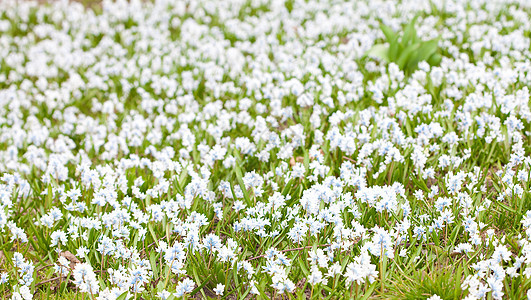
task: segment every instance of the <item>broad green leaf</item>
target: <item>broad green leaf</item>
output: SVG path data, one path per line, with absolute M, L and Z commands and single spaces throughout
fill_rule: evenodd
M 239 299 L 246 299 L 247 296 L 250 292 L 252 288 L 250 287 L 248 288 L 247 289 L 242 295 L 241 295 Z
M 237 164 L 234 169 L 236 178 L 239 185 L 243 193 L 244 199 L 247 205 L 251 205 L 252 204 L 251 201 L 249 194 L 243 180 L 243 177 L 241 169 L 240 169 L 238 164 Z M 236 198 L 236 196 L 234 193 L 234 197 Z
M 400 53 L 399 57 L 396 62 L 399 67 L 403 70 L 412 54 L 418 49 L 419 45 L 420 44 L 413 44 L 406 47 L 403 52 Z
M 388 46 L 387 46 L 383 44 L 377 44 L 372 47 L 372 48 L 368 50 L 366 54 L 369 56 L 371 56 L 379 58 L 385 61 L 385 62 L 389 62 L 388 49 L 389 49 Z
M 158 274 L 158 270 L 157 263 L 155 255 L 155 252 L 151 252 L 149 258 L 153 273 L 156 277 Z
M 453 230 L 450 236 L 450 240 L 452 241 L 452 244 L 454 244 L 458 236 L 458 234 L 460 230 L 461 226 L 456 226 Z
M 386 25 L 382 23 L 380 24 L 380 28 L 385 36 L 388 42 L 390 42 L 396 39 L 397 39 L 397 35 L 391 28 Z
M 125 292 L 123 293 L 115 299 L 119 300 L 125 300 L 128 294 L 128 292 Z
M 455 277 L 454 282 L 456 289 L 460 287 L 461 285 L 461 281 L 463 280 L 462 276 L 463 272 L 463 265 L 461 264 L 459 264 L 459 266 L 456 270 L 454 277 Z
M 404 30 L 404 33 L 402 37 L 401 43 L 405 48 L 409 45 L 414 43 L 416 38 L 417 32 L 416 34 L 415 24 L 418 17 L 418 15 L 416 15 L 406 27 Z
M 430 65 L 435 66 L 439 65 L 442 60 L 442 56 L 436 53 L 432 55 L 427 61 Z
M 153 227 L 151 223 L 148 223 L 147 226 L 152 238 L 153 238 L 154 241 L 157 247 L 159 247 L 159 244 L 158 239 L 154 231 Z
M 398 54 L 400 50 L 400 44 L 398 40 L 398 37 L 396 37 L 391 41 L 390 39 L 389 44 L 388 57 L 390 62 L 393 62 L 397 60 Z
M 46 208 L 48 209 L 52 206 L 53 198 L 53 192 L 52 185 L 50 184 L 48 184 L 48 188 L 47 193 L 45 199 L 46 197 Z
M 406 70 L 410 73 L 414 72 L 417 68 L 419 62 L 423 61 L 427 61 L 437 50 L 438 39 L 433 39 L 428 41 L 420 43 L 418 50 L 412 56 L 408 61 L 406 66 Z
M 299 256 L 299 266 L 301 269 L 301 270 L 305 276 L 307 276 L 311 273 L 310 272 L 307 268 L 306 266 L 306 262 L 301 258 Z
M 374 281 L 369 287 L 367 291 L 365 293 L 362 299 L 364 300 L 369 299 L 369 298 L 372 294 L 375 289 L 377 284 L 378 284 L 378 281 Z
M 423 42 L 422 42 L 418 50 L 418 54 L 416 58 L 417 58 L 419 62 L 424 61 L 431 57 L 432 55 L 436 53 L 439 40 L 438 38 Z
M 291 180 L 287 182 L 283 190 L 282 189 L 282 194 L 283 196 L 287 196 L 288 195 L 290 191 L 292 186 L 293 186 L 294 179 L 289 179 Z

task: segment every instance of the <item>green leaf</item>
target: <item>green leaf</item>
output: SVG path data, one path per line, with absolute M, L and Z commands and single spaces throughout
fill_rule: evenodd
M 153 238 L 154 241 L 157 247 L 159 247 L 159 244 L 158 239 L 153 229 L 153 227 L 151 223 L 148 223 L 147 226 L 152 238 Z
M 233 266 L 232 271 L 233 271 L 232 273 L 232 277 L 234 280 L 235 286 L 237 287 L 241 286 L 240 285 L 238 278 L 238 271 L 237 267 Z
M 438 39 L 433 39 L 428 41 L 420 43 L 420 45 L 418 49 L 407 63 L 406 70 L 410 73 L 414 72 L 417 68 L 419 62 L 423 61 L 427 61 L 437 51 Z
M 442 56 L 436 53 L 432 55 L 427 61 L 431 66 L 435 66 L 439 65 L 442 60 Z
M 452 244 L 455 244 L 455 242 L 458 236 L 458 234 L 460 231 L 461 226 L 456 226 L 452 231 L 451 236 L 450 234 L 450 239 L 452 242 Z
M 248 287 L 250 288 L 246 288 L 248 289 L 241 295 L 239 299 L 246 299 L 247 295 L 250 293 L 251 289 L 251 287 Z
M 285 186 L 283 190 L 282 189 L 282 194 L 283 196 L 287 196 L 289 194 L 290 190 L 293 185 L 294 179 L 289 179 L 291 180 L 287 182 Z
M 162 292 L 165 289 L 164 284 L 164 280 L 160 280 L 157 284 L 156 289 L 158 292 Z
M 201 281 L 197 273 L 195 268 L 192 269 L 194 277 L 194 278 L 198 287 L 197 287 L 189 294 L 192 296 L 196 294 L 197 292 L 201 292 L 202 295 L 205 299 L 206 297 L 206 296 L 205 292 L 201 289 L 208 283 L 209 279 L 214 275 L 212 274 L 211 274 L 200 284 Z
M 414 43 L 417 38 L 417 32 L 416 34 L 415 24 L 418 17 L 418 15 L 416 15 L 406 27 L 404 31 L 404 34 L 402 38 L 401 43 L 403 47 L 407 47 L 409 45 Z
M 306 266 L 306 262 L 301 258 L 299 256 L 299 266 L 301 269 L 302 273 L 306 276 L 307 276 L 311 273 L 310 272 Z
M 512 213 L 516 214 L 516 211 L 512 208 L 500 202 L 497 201 L 493 202 L 502 208 Z
M 152 268 L 152 271 L 155 276 L 158 276 L 158 270 L 157 263 L 155 255 L 155 252 L 151 252 L 149 258 L 150 263 Z
M 386 62 L 390 62 L 388 54 L 389 49 L 388 46 L 387 46 L 383 44 L 376 44 L 367 51 L 366 55 L 376 57 L 381 59 L 385 61 Z
M 245 186 L 243 179 L 243 177 L 242 172 L 237 163 L 234 169 L 236 178 L 239 185 L 243 193 L 244 199 L 247 205 L 252 205 L 252 203 L 248 192 L 246 187 Z M 234 197 L 236 198 L 236 196 L 234 193 Z
M 183 169 L 180 175 L 179 174 L 178 185 L 180 191 L 184 191 L 184 189 L 186 181 L 188 175 L 188 171 L 187 168 L 183 168 Z
M 48 184 L 48 187 L 46 197 L 46 208 L 48 209 L 52 206 L 53 198 L 53 192 L 52 185 L 50 184 Z
M 395 39 L 391 41 L 389 41 L 390 47 L 389 45 L 388 55 L 389 61 L 393 62 L 397 59 L 400 48 L 400 44 L 398 40 L 398 37 L 395 37 Z
M 461 285 L 461 281 L 463 280 L 462 276 L 463 272 L 463 265 L 461 264 L 459 264 L 459 266 L 456 271 L 454 276 L 455 278 L 454 285 L 455 283 L 456 292 Z
M 365 300 L 369 298 L 372 294 L 378 283 L 378 281 L 374 281 L 369 287 L 367 291 L 365 293 L 362 299 L 363 300 Z
M 417 58 L 419 62 L 424 61 L 428 59 L 434 54 L 436 53 L 439 40 L 438 38 L 427 41 L 423 42 L 422 42 L 418 50 L 418 54 L 416 58 Z
M 404 68 L 406 65 L 406 64 L 411 56 L 418 48 L 420 44 L 413 44 L 408 46 L 400 53 L 399 57 L 396 62 L 400 69 L 404 70 Z
M 127 290 L 126 292 L 123 293 L 115 299 L 119 300 L 125 300 L 128 294 Z
M 380 24 L 380 28 L 385 36 L 388 42 L 390 42 L 393 40 L 397 39 L 397 35 L 391 28 L 386 25 L 382 23 Z

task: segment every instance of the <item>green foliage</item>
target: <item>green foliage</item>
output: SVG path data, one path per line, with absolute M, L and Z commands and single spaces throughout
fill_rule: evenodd
M 463 295 L 461 284 L 464 279 L 464 274 L 463 265 L 458 265 L 460 266 L 435 268 L 431 270 L 418 270 L 413 272 L 409 277 L 402 280 L 390 289 L 388 299 L 396 299 L 423 300 L 433 295 L 437 295 L 443 299 L 462 299 Z
M 427 41 L 423 41 L 417 36 L 417 32 L 414 25 L 418 17 L 416 16 L 409 24 L 404 27 L 403 32 L 401 36 L 389 27 L 381 23 L 380 28 L 385 36 L 387 43 L 377 44 L 367 51 L 366 55 L 377 57 L 388 63 L 392 62 L 398 65 L 400 69 L 404 71 L 408 75 L 412 74 L 418 67 L 418 62 L 426 61 L 433 66 L 439 64 L 442 58 L 440 54 L 437 53 L 438 49 L 438 44 L 439 38 L 432 39 Z

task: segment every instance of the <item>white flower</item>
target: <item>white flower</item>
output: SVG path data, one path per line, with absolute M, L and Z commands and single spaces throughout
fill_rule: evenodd
M 169 296 L 171 296 L 171 293 L 165 290 L 162 291 L 157 293 L 157 297 L 161 298 L 160 299 L 164 300 L 168 299 Z M 178 297 L 177 295 L 176 297 Z
M 93 270 L 92 266 L 86 263 L 80 263 L 75 266 L 73 271 L 74 283 L 80 290 L 80 291 L 84 293 L 97 294 L 99 293 L 99 282 Z
M 33 299 L 33 294 L 30 290 L 28 286 L 21 286 L 19 290 L 20 294 L 24 300 L 29 300 Z
M 308 281 L 311 285 L 315 285 L 323 283 L 325 285 L 328 280 L 325 278 L 324 278 L 322 273 L 316 265 L 313 265 L 311 269 L 310 274 L 308 277 Z
M 176 293 L 173 294 L 174 296 L 178 298 L 183 296 L 185 294 L 192 292 L 194 288 L 195 284 L 191 279 L 187 278 L 186 277 L 183 281 L 178 283 L 176 287 Z
M 214 291 L 216 295 L 221 296 L 222 296 L 224 292 L 225 286 L 224 284 L 218 283 L 216 287 L 215 289 L 214 287 Z

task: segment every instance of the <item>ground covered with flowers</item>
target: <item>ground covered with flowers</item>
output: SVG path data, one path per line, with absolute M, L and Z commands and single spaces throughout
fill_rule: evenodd
M 527 299 L 531 285 L 531 158 L 530 63 L 531 2 L 524 0 L 419 1 L 415 0 L 342 1 L 290 0 L 105 1 L 90 8 L 66 1 L 43 3 L 0 0 L 0 294 L 3 299 L 353 299 Z M 423 46 L 393 47 L 392 31 Z M 410 51 L 428 46 L 439 58 L 428 61 Z M 380 45 L 399 58 L 386 60 L 374 54 Z

